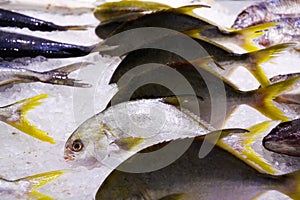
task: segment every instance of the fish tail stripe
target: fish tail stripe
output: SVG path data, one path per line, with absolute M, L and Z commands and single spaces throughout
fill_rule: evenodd
M 252 73 L 254 77 L 258 80 L 262 87 L 265 87 L 271 84 L 268 78 L 265 74 L 263 70 L 260 65 L 261 64 L 277 56 L 285 50 L 285 49 L 295 44 L 291 43 L 287 43 L 285 44 L 281 44 L 270 47 L 265 49 L 259 50 L 255 52 L 248 53 L 250 59 L 254 61 L 255 62 L 250 63 L 250 65 L 246 65 L 248 70 Z
M 249 132 L 242 132 L 236 136 L 239 137 L 241 141 L 241 145 L 243 146 L 243 150 L 237 150 L 223 141 L 222 139 L 228 135 L 221 135 L 221 138 L 218 140 L 217 145 L 223 149 L 229 152 L 249 165 L 255 169 L 263 173 L 274 174 L 278 171 L 275 169 L 254 151 L 251 146 L 256 139 L 258 138 L 262 138 L 264 136 L 260 133 L 262 133 L 268 129 L 273 122 L 274 121 L 267 121 L 254 126 L 247 129 Z
M 264 34 L 264 30 L 265 30 L 276 25 L 278 23 L 274 22 L 269 22 L 267 23 L 261 24 L 254 26 L 253 26 L 239 30 L 235 30 L 231 29 L 230 32 L 233 33 L 239 34 L 243 36 L 243 42 L 241 46 L 246 50 L 250 52 L 258 50 L 259 48 L 254 45 L 253 40 L 254 39 Z
M 297 81 L 300 79 L 300 77 L 296 77 L 287 80 L 270 85 L 264 88 L 260 88 L 254 91 L 253 92 L 253 100 L 249 103 L 248 104 L 259 111 L 264 115 L 270 118 L 270 119 L 277 120 L 287 121 L 290 119 L 289 118 L 285 116 L 283 112 L 275 106 L 272 100 L 283 92 L 290 87 Z
M 38 191 L 35 190 L 43 186 L 49 182 L 60 177 L 60 176 L 66 172 L 68 172 L 65 170 L 59 170 L 55 171 L 52 171 L 39 174 L 35 175 L 20 179 L 19 180 L 27 181 L 31 183 L 30 186 L 30 188 L 28 192 L 28 197 L 29 195 L 30 199 L 40 199 L 47 200 L 54 199 L 44 194 L 38 192 Z
M 15 107 L 16 107 L 16 109 L 13 114 L 18 116 L 17 119 L 11 120 L 13 119 L 6 119 L 4 122 L 27 134 L 40 140 L 51 143 L 51 144 L 55 144 L 54 139 L 48 135 L 48 134 L 43 131 L 38 129 L 27 120 L 25 115 L 26 115 L 29 110 L 31 110 L 42 103 L 38 100 L 40 100 L 45 98 L 49 96 L 46 94 L 40 94 L 42 95 L 34 96 L 34 97 L 22 100 L 8 106 Z

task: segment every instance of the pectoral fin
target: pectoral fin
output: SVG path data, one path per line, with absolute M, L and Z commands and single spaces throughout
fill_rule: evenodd
M 119 139 L 115 141 L 114 142 L 114 143 L 119 146 L 118 147 L 124 150 L 130 151 L 131 150 L 135 147 L 139 145 L 140 144 L 146 140 L 144 138 L 132 137 L 127 137 L 129 138 L 125 138 Z

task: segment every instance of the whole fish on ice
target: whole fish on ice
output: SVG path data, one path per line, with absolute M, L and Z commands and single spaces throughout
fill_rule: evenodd
M 170 29 L 185 33 L 189 35 L 190 30 L 194 30 L 192 36 L 215 44 L 216 43 L 222 44 L 227 43 L 232 43 L 241 47 L 248 51 L 258 50 L 252 42 L 252 39 L 257 37 L 263 34 L 262 31 L 275 25 L 275 23 L 271 23 L 261 24 L 254 27 L 242 29 L 242 30 L 223 28 L 207 19 L 197 15 L 192 11 L 197 8 L 208 7 L 203 5 L 193 5 L 174 8 L 161 8 L 158 6 L 157 10 L 152 8 L 151 4 L 140 5 L 140 3 L 135 1 L 130 1 L 127 8 L 123 1 L 113 4 L 117 7 L 118 5 L 122 8 L 111 8 L 111 18 L 102 15 L 103 11 L 99 8 L 94 11 L 94 15 L 100 19 L 102 18 L 107 19 L 100 23 L 96 29 L 96 33 L 100 38 L 104 39 L 121 32 L 137 28 L 148 27 L 158 27 Z M 131 15 L 127 16 L 136 2 L 137 6 L 137 10 L 146 10 L 150 13 L 135 12 Z M 136 15 L 136 13 L 140 15 L 132 17 L 132 15 Z M 105 14 L 107 14 L 106 6 L 105 8 Z M 197 30 L 197 36 L 195 33 Z
M 49 96 L 45 94 L 41 94 L 30 98 L 21 100 L 9 105 L 4 106 L 0 107 L 0 121 L 1 121 L 9 125 L 14 127 L 19 130 L 29 135 L 42 141 L 48 142 L 52 144 L 56 143 L 55 142 L 53 138 L 43 131 L 38 129 L 27 120 L 26 117 L 27 112 L 35 107 L 41 103 L 40 100 Z
M 143 100 L 121 103 L 111 107 L 87 120 L 74 131 L 65 144 L 65 148 L 64 159 L 75 166 L 85 166 L 89 168 L 99 167 L 103 165 L 118 165 L 131 156 L 139 151 L 152 145 L 176 139 L 187 138 L 193 138 L 197 136 L 205 135 L 211 132 L 211 127 L 199 119 L 193 114 L 187 110 L 181 111 L 176 107 L 168 103 L 164 103 L 165 99 L 156 99 L 154 100 Z M 242 129 L 225 129 L 224 132 L 246 132 Z
M 42 186 L 53 180 L 58 178 L 66 172 L 67 171 L 60 170 L 56 170 L 58 171 L 52 171 L 34 175 L 14 180 L 9 180 L 2 177 L 0 179 L 0 191 L 1 199 L 45 199 L 49 200 L 53 199 L 53 198 L 47 195 L 41 193 L 36 190 L 37 189 Z
M 79 80 L 68 78 L 68 74 L 74 71 L 84 67 L 90 64 L 91 63 L 87 63 L 81 62 L 80 63 L 76 63 L 61 67 L 61 68 L 43 72 L 39 72 L 30 70 L 23 68 L 7 65 L 4 64 L 0 64 L 0 87 L 17 83 L 40 82 L 60 85 L 65 85 L 77 87 L 91 87 L 91 85 L 86 83 L 80 83 Z
M 267 193 L 271 190 L 280 192 L 284 194 L 292 199 L 299 199 L 300 192 L 299 187 L 300 182 L 299 175 L 299 171 L 281 176 L 269 176 L 260 174 L 228 153 L 216 147 L 205 158 L 199 159 L 198 155 L 198 151 L 202 143 L 199 141 L 194 141 L 187 151 L 178 159 L 173 163 L 166 167 L 155 171 L 144 173 L 131 173 L 118 170 L 114 170 L 106 179 L 99 189 L 96 195 L 96 200 L 114 199 L 119 200 L 139 199 L 148 200 L 156 199 L 161 200 L 168 199 L 185 200 L 189 199 L 194 200 L 198 199 L 213 200 L 217 199 L 228 200 L 275 199 L 275 196 L 279 198 L 279 195 L 275 193 Z M 132 158 L 124 162 L 121 166 L 126 164 L 135 165 L 135 155 Z

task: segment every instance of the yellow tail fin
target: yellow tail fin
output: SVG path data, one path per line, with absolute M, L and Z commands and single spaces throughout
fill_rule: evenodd
M 287 187 L 285 191 L 282 191 L 291 198 L 295 200 L 296 200 L 300 199 L 300 170 L 299 170 L 292 173 L 286 175 L 288 178 L 290 182 L 291 183 L 286 184 Z
M 264 30 L 265 30 L 278 24 L 279 23 L 273 22 L 268 22 L 266 23 L 257 25 L 242 29 L 238 30 L 234 29 L 228 29 L 226 30 L 230 32 L 228 33 L 241 35 L 243 36 L 243 40 L 241 46 L 242 47 L 249 52 L 255 51 L 259 49 L 260 48 L 256 47 L 252 40 L 264 34 Z
M 290 87 L 297 81 L 300 79 L 300 77 L 296 77 L 280 82 L 268 86 L 264 88 L 260 88 L 251 92 L 253 97 L 255 97 L 249 102 L 246 103 L 259 111 L 264 115 L 270 118 L 270 119 L 277 120 L 287 121 L 289 120 L 280 109 L 275 106 L 272 100 L 283 92 Z
M 10 125 L 31 136 L 43 141 L 48 142 L 52 144 L 55 144 L 54 139 L 48 135 L 48 134 L 43 131 L 38 129 L 27 120 L 25 115 L 26 115 L 28 111 L 41 104 L 40 100 L 45 98 L 49 95 L 45 94 L 40 94 L 42 95 L 34 96 L 34 97 L 22 100 L 10 105 L 3 107 L 0 108 L 1 112 L 0 115 L 2 115 L 0 119 L 4 122 Z
M 250 132 L 239 133 L 241 134 L 235 134 L 235 138 L 236 137 L 240 138 L 238 139 L 239 143 L 234 146 L 233 146 L 229 144 L 225 141 L 222 139 L 228 136 L 228 134 L 222 134 L 219 139 L 217 143 L 218 146 L 224 149 L 243 161 L 255 169 L 263 173 L 274 174 L 278 171 L 274 168 L 265 160 L 253 150 L 251 145 L 257 140 L 261 140 L 264 136 L 262 133 L 269 129 L 274 122 L 272 121 L 268 121 L 256 125 L 247 129 Z
M 39 174 L 31 176 L 17 180 L 18 181 L 26 181 L 30 182 L 30 190 L 28 191 L 28 195 L 30 198 L 31 199 L 38 199 L 49 200 L 54 198 L 51 198 L 51 197 L 38 192 L 38 191 L 35 190 L 42 186 L 55 179 L 56 179 L 66 172 L 68 172 L 65 170 L 59 170 L 55 171 L 52 171 Z
M 268 78 L 265 74 L 263 70 L 260 65 L 261 64 L 277 56 L 289 47 L 294 46 L 294 43 L 286 43 L 284 44 L 280 44 L 264 49 L 249 53 L 248 52 L 248 56 L 251 62 L 247 62 L 250 63 L 246 66 L 247 68 L 259 82 L 263 88 L 267 86 L 270 85 L 269 79 Z

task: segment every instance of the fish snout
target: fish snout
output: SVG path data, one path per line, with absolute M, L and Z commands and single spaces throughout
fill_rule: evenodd
M 71 161 L 75 160 L 75 156 L 70 150 L 66 149 L 64 153 L 64 157 L 65 161 Z

